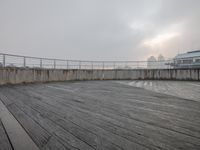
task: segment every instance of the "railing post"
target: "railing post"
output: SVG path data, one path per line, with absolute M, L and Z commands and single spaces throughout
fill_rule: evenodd
M 93 60 L 91 63 L 91 68 L 93 71 Z
M 69 69 L 69 61 L 67 59 L 67 69 Z
M 104 69 L 104 61 L 103 63 L 103 71 Z
M 54 58 L 54 69 L 56 69 L 56 60 Z
M 7 55 L 3 54 L 3 67 L 7 66 L 6 65 L 6 56 Z
M 174 58 L 173 63 L 174 63 L 173 66 L 175 70 L 176 68 L 176 63 L 175 65 L 176 62 Z M 171 67 L 170 68 L 171 70 Z
M 79 61 L 79 71 L 81 68 L 81 61 Z
M 23 57 L 23 66 L 25 69 L 26 65 L 26 57 Z
M 42 57 L 40 60 L 40 68 L 42 68 Z

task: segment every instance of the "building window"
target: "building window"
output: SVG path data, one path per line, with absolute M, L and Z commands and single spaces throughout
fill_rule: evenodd
M 191 59 L 185 59 L 187 60 L 183 60 L 183 64 L 189 64 L 193 63 L 193 60 Z
M 196 59 L 195 61 L 196 63 L 200 63 L 200 59 Z

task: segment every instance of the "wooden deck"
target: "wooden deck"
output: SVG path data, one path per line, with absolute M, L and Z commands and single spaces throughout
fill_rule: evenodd
M 21 85 L 13 86 L 12 85 L 0 87 L 0 99 L 20 124 L 40 150 L 95 150 L 160 150 L 200 150 L 200 101 L 193 100 L 157 93 L 143 89 L 121 84 L 116 81 L 85 81 L 83 82 L 67 82 L 40 84 Z M 7 150 L 12 149 L 10 142 L 4 127 L 0 121 L 0 150 Z

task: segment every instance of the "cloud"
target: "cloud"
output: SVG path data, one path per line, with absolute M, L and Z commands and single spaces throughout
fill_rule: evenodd
M 144 45 L 147 45 L 153 47 L 157 45 L 161 45 L 167 41 L 179 35 L 178 33 L 164 33 L 166 34 L 162 34 L 158 35 L 152 39 L 148 40 L 144 42 Z

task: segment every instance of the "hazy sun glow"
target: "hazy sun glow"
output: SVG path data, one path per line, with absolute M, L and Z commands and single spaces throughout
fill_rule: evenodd
M 165 42 L 179 35 L 178 33 L 166 33 L 158 35 L 157 36 L 151 39 L 146 40 L 144 43 L 144 45 L 147 45 L 153 47 L 159 45 L 161 45 Z

